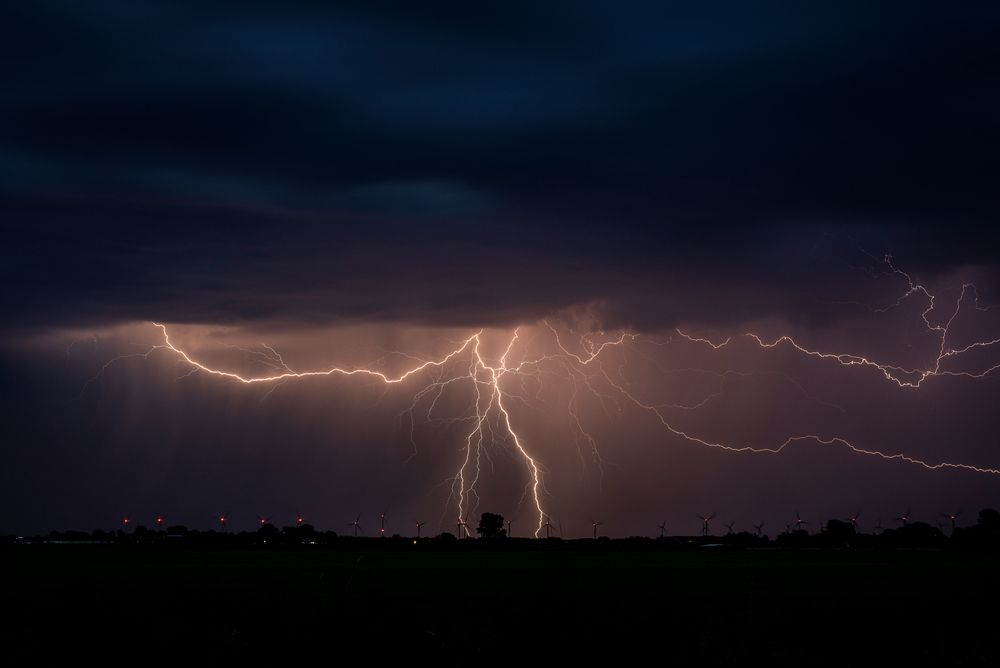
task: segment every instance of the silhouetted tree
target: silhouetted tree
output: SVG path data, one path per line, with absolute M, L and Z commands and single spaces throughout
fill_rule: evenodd
M 988 533 L 1000 533 L 1000 513 L 996 510 L 987 508 L 980 511 L 978 515 L 978 526 Z
M 879 545 L 894 547 L 925 547 L 937 545 L 945 540 L 945 536 L 941 530 L 924 522 L 912 522 L 901 527 L 883 532 L 879 537 Z
M 268 523 L 260 526 L 257 532 L 258 536 L 265 540 L 276 538 L 280 533 L 279 529 L 272 524 Z
M 968 547 L 1000 547 L 1000 512 L 987 508 L 980 511 L 978 515 L 978 521 L 976 525 L 971 527 L 957 527 L 954 533 L 954 537 L 956 544 Z
M 504 527 L 504 517 L 499 514 L 486 512 L 481 515 L 479 524 L 475 531 L 483 538 L 502 538 L 506 537 L 506 531 Z
M 820 536 L 822 543 L 829 545 L 849 545 L 856 537 L 856 530 L 854 526 L 851 522 L 834 519 L 830 519 L 826 524 Z

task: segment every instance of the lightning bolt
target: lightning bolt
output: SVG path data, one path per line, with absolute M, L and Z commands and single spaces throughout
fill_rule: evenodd
M 410 416 L 422 398 L 434 395 L 426 414 L 430 418 L 438 400 L 446 386 L 467 380 L 473 391 L 473 415 L 468 419 L 473 425 L 465 437 L 464 459 L 453 479 L 452 494 L 455 499 L 460 520 L 475 510 L 478 499 L 475 488 L 481 472 L 481 464 L 487 434 L 491 441 L 497 440 L 495 425 L 502 426 L 503 432 L 525 463 L 528 473 L 525 495 L 533 502 L 538 518 L 536 534 L 541 530 L 546 514 L 542 501 L 543 471 L 538 461 L 530 454 L 523 438 L 515 429 L 507 403 L 513 396 L 503 389 L 502 382 L 505 377 L 518 372 L 508 366 L 508 359 L 514 346 L 519 341 L 519 332 L 515 330 L 498 361 L 491 364 L 481 349 L 482 330 L 465 339 L 454 349 L 439 359 L 425 361 L 397 375 L 389 375 L 382 371 L 370 368 L 347 368 L 336 366 L 321 370 L 296 372 L 289 368 L 279 353 L 269 346 L 264 345 L 266 352 L 243 350 L 251 354 L 263 357 L 268 365 L 277 368 L 277 373 L 259 376 L 246 376 L 233 372 L 214 368 L 200 362 L 174 343 L 165 324 L 153 322 L 162 334 L 163 343 L 155 345 L 145 352 L 119 356 L 106 363 L 99 373 L 103 373 L 114 362 L 130 357 L 147 357 L 157 350 L 170 351 L 193 371 L 202 372 L 244 384 L 260 384 L 279 383 L 286 380 L 318 376 L 368 376 L 390 386 L 399 384 L 422 373 L 445 369 L 449 363 L 465 354 L 469 357 L 464 373 L 458 373 L 446 379 L 436 379 L 425 385 L 415 394 L 409 410 Z M 411 441 L 413 436 L 411 420 Z
M 625 374 L 629 352 L 650 359 L 642 350 L 643 345 L 667 346 L 676 340 L 657 341 L 626 330 L 609 336 L 602 332 L 587 332 L 569 344 L 559 329 L 544 319 L 544 329 L 554 352 L 529 356 L 530 343 L 522 341 L 522 327 L 512 331 L 499 357 L 491 358 L 484 352 L 482 329 L 455 343 L 455 348 L 433 360 L 390 351 L 414 363 L 409 369 L 393 375 L 374 367 L 332 367 L 295 372 L 275 349 L 263 343 L 260 350 L 239 349 L 263 362 L 272 372 L 264 375 L 244 375 L 207 365 L 173 342 L 166 324 L 151 322 L 163 339 L 144 352 L 121 355 L 108 361 L 88 385 L 119 360 L 136 357 L 149 358 L 156 350 L 170 353 L 192 373 L 203 373 L 241 384 L 280 384 L 290 380 L 321 376 L 366 377 L 386 385 L 418 384 L 408 408 L 402 412 L 410 422 L 410 439 L 416 455 L 415 417 L 418 413 L 428 422 L 465 424 L 461 461 L 450 480 L 446 509 L 454 503 L 459 523 L 478 508 L 479 499 L 476 488 L 481 476 L 484 458 L 492 464 L 490 447 L 506 445 L 520 458 L 527 476 L 521 501 L 530 500 L 536 519 L 534 535 L 539 536 L 550 516 L 545 507 L 545 469 L 518 428 L 511 407 L 514 402 L 528 406 L 539 399 L 545 378 L 557 378 L 569 383 L 570 393 L 566 408 L 583 464 L 585 445 L 603 477 L 603 462 L 596 438 L 587 430 L 577 401 L 585 391 L 598 401 L 610 418 L 628 404 L 652 416 L 671 435 L 690 444 L 734 453 L 778 455 L 793 444 L 806 442 L 846 448 L 855 454 L 890 461 L 901 461 L 930 470 L 952 469 L 999 476 L 1000 469 L 946 461 L 932 462 L 903 453 L 882 451 L 858 445 L 842 437 L 811 433 L 793 435 L 772 446 L 717 442 L 677 427 L 669 415 L 673 411 L 695 411 L 703 408 L 724 394 L 727 380 L 734 376 L 771 375 L 784 378 L 808 398 L 842 411 L 839 407 L 809 396 L 797 380 L 778 372 L 712 371 L 701 369 L 666 369 L 653 365 L 664 373 L 690 371 L 715 375 L 720 384 L 697 402 L 686 404 L 654 403 L 642 398 L 630 385 Z M 976 286 L 965 282 L 954 302 L 941 317 L 938 296 L 894 265 L 890 255 L 880 260 L 887 269 L 875 277 L 887 275 L 902 277 L 907 287 L 895 301 L 881 307 L 865 307 L 877 315 L 901 307 L 908 299 L 921 298 L 927 304 L 920 316 L 924 331 L 936 338 L 935 355 L 927 366 L 916 369 L 850 352 L 814 350 L 786 334 L 770 340 L 749 330 L 716 342 L 675 328 L 677 340 L 718 351 L 744 341 L 767 352 L 784 346 L 801 355 L 837 365 L 874 371 L 896 388 L 916 391 L 931 379 L 948 376 L 982 380 L 1000 369 L 1000 363 L 971 371 L 950 369 L 945 365 L 974 350 L 988 349 L 1000 343 L 1000 337 L 975 341 L 957 347 L 949 344 L 949 335 L 965 304 L 980 312 L 994 308 L 980 306 Z M 437 417 L 435 411 L 444 392 L 453 386 L 468 387 L 470 400 L 467 413 L 458 417 Z M 621 362 L 610 372 L 604 362 L 611 350 L 620 350 Z M 532 382 L 537 387 L 533 396 L 527 389 Z

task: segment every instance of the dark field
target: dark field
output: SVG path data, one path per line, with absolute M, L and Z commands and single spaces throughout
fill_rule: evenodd
M 626 664 L 746 663 L 751 660 L 783 665 L 864 665 L 876 660 L 939 665 L 1000 665 L 997 638 L 998 559 L 996 553 L 947 551 L 731 551 L 589 550 L 566 546 L 514 550 L 475 545 L 453 549 L 351 550 L 316 547 L 281 550 L 178 550 L 115 546 L 26 545 L 3 548 L 4 652 L 9 659 L 87 658 L 105 664 L 201 664 L 286 665 L 308 657 L 322 664 L 433 661 L 435 665 L 609 660 Z

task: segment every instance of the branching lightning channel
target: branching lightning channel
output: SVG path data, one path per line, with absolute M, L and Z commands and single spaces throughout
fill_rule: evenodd
M 400 384 L 421 373 L 444 369 L 457 358 L 468 355 L 468 363 L 464 371 L 448 378 L 432 380 L 417 391 L 409 410 L 411 417 L 420 400 L 430 395 L 434 396 L 426 413 L 429 419 L 445 387 L 451 384 L 466 381 L 471 385 L 473 396 L 471 421 L 472 426 L 465 436 L 464 458 L 453 479 L 452 495 L 456 502 L 460 522 L 477 507 L 476 484 L 480 477 L 484 444 L 488 432 L 491 439 L 495 441 L 494 422 L 503 427 L 503 433 L 523 460 L 528 472 L 525 496 L 530 498 L 537 513 L 536 535 L 541 530 L 544 520 L 542 466 L 529 452 L 524 440 L 516 431 L 505 399 L 512 397 L 500 386 L 506 375 L 519 372 L 507 366 L 512 349 L 519 339 L 518 330 L 514 331 L 497 363 L 490 364 L 481 351 L 482 330 L 463 340 L 456 348 L 439 359 L 425 361 L 397 375 L 389 375 L 376 369 L 333 367 L 321 370 L 296 372 L 288 367 L 279 353 L 265 344 L 266 352 L 246 351 L 265 358 L 267 365 L 278 369 L 277 373 L 260 376 L 247 376 L 211 367 L 196 360 L 187 352 L 172 343 L 166 324 L 152 322 L 162 333 L 163 341 L 146 352 L 117 357 L 102 368 L 102 373 L 112 361 L 134 356 L 147 357 L 156 350 L 169 350 L 191 369 L 246 384 L 279 383 L 288 379 L 318 376 L 368 376 L 388 385 Z
M 416 455 L 415 425 L 418 417 L 429 422 L 463 425 L 461 462 L 448 483 L 450 491 L 447 507 L 454 506 L 459 524 L 476 511 L 479 501 L 477 489 L 485 459 L 492 463 L 489 447 L 505 445 L 522 461 L 526 477 L 522 499 L 531 502 L 535 518 L 535 536 L 540 534 L 550 516 L 546 508 L 545 468 L 519 428 L 512 404 L 529 405 L 540 400 L 544 378 L 562 380 L 569 389 L 569 400 L 564 406 L 583 465 L 585 446 L 603 477 L 603 461 L 596 437 L 588 430 L 586 417 L 579 408 L 580 393 L 589 392 L 610 416 L 629 406 L 651 415 L 670 435 L 692 444 L 734 453 L 779 454 L 788 447 L 803 442 L 842 447 L 858 455 L 912 464 L 928 470 L 952 469 L 999 476 L 999 468 L 944 461 L 933 462 L 900 452 L 887 452 L 856 444 L 840 436 L 815 433 L 794 434 L 771 446 L 718 442 L 676 426 L 670 414 L 700 410 L 723 395 L 729 377 L 771 375 L 785 379 L 809 399 L 842 412 L 842 408 L 808 395 L 802 385 L 788 375 L 774 371 L 748 372 L 735 370 L 665 369 L 650 364 L 641 346 L 665 346 L 681 341 L 717 352 L 743 341 L 766 352 L 783 346 L 803 356 L 848 367 L 873 370 L 895 387 L 914 392 L 932 379 L 944 376 L 980 380 L 1000 370 L 1000 363 L 971 371 L 946 368 L 948 363 L 970 352 L 1000 345 L 1000 337 L 979 340 L 956 347 L 948 342 L 952 327 L 967 304 L 976 311 L 985 311 L 974 284 L 964 283 L 956 299 L 941 316 L 938 296 L 894 265 L 889 255 L 881 260 L 888 269 L 884 274 L 904 279 L 907 288 L 892 304 L 867 308 L 877 315 L 899 307 L 908 299 L 920 298 L 927 304 L 920 316 L 924 331 L 936 338 L 934 357 L 925 368 L 912 368 L 855 353 L 811 349 L 788 334 L 769 340 L 754 332 L 745 332 L 717 341 L 675 329 L 676 339 L 656 341 L 627 330 L 615 334 L 587 333 L 567 343 L 567 334 L 546 320 L 541 322 L 549 352 L 532 355 L 536 340 L 523 338 L 521 328 L 512 330 L 499 357 L 491 358 L 484 350 L 482 329 L 455 343 L 452 350 L 433 360 L 394 351 L 389 352 L 414 363 L 409 369 L 393 375 L 373 367 L 337 367 L 295 372 L 276 349 L 261 343 L 262 350 L 242 349 L 273 371 L 264 375 L 246 375 L 209 366 L 172 341 L 167 325 L 153 322 L 163 340 L 144 352 L 117 356 L 102 366 L 98 376 L 119 360 L 134 357 L 147 358 L 157 350 L 170 353 L 192 373 L 203 373 L 241 384 L 278 384 L 297 379 L 322 376 L 367 377 L 387 386 L 413 384 L 416 388 L 404 415 L 409 419 L 411 441 Z M 690 371 L 714 375 L 720 383 L 698 401 L 686 404 L 658 403 L 644 399 L 630 385 L 626 374 L 629 352 L 647 359 L 646 367 L 662 372 Z M 468 413 L 455 417 L 437 417 L 436 411 L 443 394 L 452 387 L 468 389 Z M 612 349 L 620 352 L 619 364 L 609 371 L 604 362 Z M 527 391 L 526 381 L 535 383 L 535 393 Z
M 935 324 L 932 319 L 938 307 L 937 296 L 925 286 L 914 281 L 910 274 L 897 268 L 889 254 L 881 260 L 889 270 L 885 274 L 902 277 L 908 286 L 903 294 L 892 303 L 881 307 L 866 307 L 874 313 L 884 313 L 901 306 L 907 300 L 916 296 L 926 299 L 926 307 L 920 314 L 925 330 L 938 339 L 938 353 L 927 368 L 909 368 L 873 359 L 856 353 L 819 351 L 802 345 L 789 335 L 782 335 L 768 342 L 758 334 L 746 332 L 737 337 L 729 337 L 717 343 L 676 330 L 679 336 L 691 342 L 705 344 L 716 350 L 729 346 L 738 338 L 748 339 L 762 348 L 776 348 L 785 344 L 804 355 L 836 362 L 844 366 L 863 366 L 879 371 L 887 380 L 902 388 L 920 388 L 928 379 L 944 376 L 964 377 L 971 379 L 981 379 L 1000 370 L 1000 364 L 991 365 L 976 371 L 958 371 L 941 368 L 945 362 L 977 349 L 984 349 L 1000 344 L 1000 337 L 977 341 L 957 348 L 949 346 L 948 338 L 953 324 L 961 313 L 963 304 L 971 300 L 973 309 L 977 311 L 990 311 L 993 307 L 980 307 L 978 291 L 973 283 L 963 283 L 958 296 L 944 321 Z

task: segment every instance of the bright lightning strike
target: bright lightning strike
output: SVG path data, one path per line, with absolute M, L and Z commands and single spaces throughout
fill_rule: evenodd
M 988 340 L 977 341 L 958 348 L 951 348 L 948 343 L 948 337 L 953 324 L 961 312 L 963 304 L 971 300 L 974 310 L 987 311 L 993 308 L 980 306 L 976 285 L 969 283 L 964 283 L 949 315 L 942 323 L 934 324 L 931 319 L 937 308 L 937 296 L 921 284 L 915 283 L 911 275 L 895 267 L 891 256 L 887 255 L 881 260 L 889 269 L 888 273 L 902 277 L 907 283 L 907 290 L 894 302 L 884 307 L 869 309 L 875 313 L 883 313 L 900 306 L 906 300 L 916 295 L 922 296 L 928 304 L 921 314 L 926 331 L 934 335 L 939 341 L 937 354 L 930 366 L 924 369 L 908 368 L 874 360 L 859 354 L 824 352 L 805 347 L 786 334 L 768 342 L 758 335 L 750 332 L 740 335 L 763 348 L 774 348 L 786 344 L 804 355 L 826 360 L 832 360 L 844 366 L 863 366 L 878 370 L 888 380 L 900 387 L 919 388 L 927 379 L 943 376 L 953 376 L 974 379 L 981 379 L 1000 370 L 1000 363 L 975 371 L 958 371 L 941 368 L 945 362 L 976 349 L 988 348 L 1000 343 L 1000 337 Z M 679 330 L 675 330 L 679 336 L 692 342 L 703 343 L 717 350 L 734 343 L 732 336 L 716 344 L 707 339 L 690 336 Z
M 436 391 L 437 395 L 428 410 L 428 416 L 433 410 L 434 404 L 445 386 L 458 381 L 470 381 L 474 392 L 474 404 L 473 426 L 466 436 L 465 458 L 454 479 L 453 493 L 456 498 L 460 520 L 474 509 L 475 487 L 480 475 L 485 432 L 492 429 L 491 417 L 501 424 L 506 435 L 522 458 L 529 473 L 529 482 L 526 488 L 538 514 L 537 534 L 541 530 L 545 513 L 542 502 L 542 470 L 535 458 L 530 455 L 523 440 L 514 429 L 505 399 L 510 397 L 501 387 L 501 382 L 506 375 L 518 372 L 507 366 L 507 359 L 519 337 L 516 329 L 497 364 L 489 364 L 481 351 L 482 330 L 472 335 L 441 359 L 424 362 L 396 376 L 391 376 L 375 369 L 333 367 L 318 371 L 294 372 L 287 366 L 279 353 L 269 346 L 265 346 L 267 353 L 262 353 L 273 366 L 276 362 L 280 372 L 271 375 L 248 377 L 236 373 L 212 368 L 197 361 L 171 341 L 166 325 L 154 321 L 153 325 L 161 330 L 164 342 L 141 355 L 148 356 L 154 349 L 170 350 L 192 369 L 247 384 L 258 383 L 274 383 L 293 378 L 336 375 L 349 376 L 361 375 L 375 378 L 388 385 L 399 384 L 422 372 L 446 367 L 452 360 L 465 354 L 469 356 L 469 363 L 464 372 L 443 381 L 434 381 L 420 389 L 415 396 L 411 409 L 428 393 Z
M 541 378 L 554 377 L 568 381 L 571 391 L 567 410 L 582 461 L 585 444 L 599 468 L 602 462 L 596 438 L 588 432 L 577 405 L 580 391 L 590 392 L 603 406 L 612 405 L 620 413 L 626 403 L 652 415 L 660 425 L 676 437 L 693 444 L 734 453 L 777 454 L 793 444 L 804 442 L 845 447 L 855 454 L 910 463 L 930 470 L 955 469 L 1000 476 L 1000 469 L 953 462 L 931 462 L 902 453 L 885 452 L 857 445 L 841 437 L 809 433 L 792 435 L 772 447 L 716 442 L 675 426 L 669 416 L 669 410 L 698 410 L 722 394 L 725 381 L 732 375 L 749 375 L 738 371 L 713 372 L 720 380 L 720 387 L 692 405 L 650 403 L 636 394 L 624 376 L 629 351 L 645 357 L 641 345 L 670 345 L 649 340 L 627 330 L 612 336 L 585 334 L 570 345 L 553 325 L 543 320 L 555 353 L 529 356 L 530 345 L 515 328 L 498 358 L 490 358 L 483 352 L 482 329 L 455 344 L 454 348 L 439 358 L 426 360 L 395 352 L 416 364 L 395 376 L 375 368 L 332 367 L 308 371 L 293 371 L 275 348 L 262 344 L 263 352 L 241 349 L 263 361 L 274 373 L 252 377 L 208 366 L 174 343 L 165 324 L 152 323 L 162 334 L 162 341 L 145 352 L 118 356 L 102 366 L 98 376 L 116 361 L 130 357 L 147 357 L 157 350 L 171 353 L 193 373 L 204 373 L 242 384 L 279 384 L 288 380 L 319 376 L 364 376 L 388 386 L 413 383 L 418 385 L 408 410 L 411 439 L 415 449 L 414 417 L 423 401 L 428 407 L 421 412 L 428 421 L 465 423 L 462 461 L 451 479 L 449 505 L 454 502 L 460 524 L 478 505 L 477 486 L 489 445 L 506 444 L 522 460 L 527 478 L 522 499 L 530 499 L 536 514 L 535 537 L 541 533 L 549 516 L 545 508 L 544 469 L 526 438 L 517 430 L 511 407 L 516 402 L 528 404 L 539 395 L 526 396 L 525 379 L 536 381 L 541 392 Z M 936 338 L 937 353 L 927 368 L 909 368 L 850 352 L 834 352 L 811 349 L 787 334 L 770 341 L 750 331 L 716 342 L 675 330 L 678 339 L 717 351 L 744 340 L 766 351 L 786 346 L 801 355 L 846 366 L 873 369 L 896 387 L 917 390 L 930 379 L 944 376 L 981 379 L 1000 370 L 1000 363 L 973 371 L 948 369 L 946 364 L 972 351 L 1000 345 L 1000 337 L 952 347 L 949 342 L 950 329 L 967 303 L 977 311 L 984 311 L 974 284 L 965 283 L 953 305 L 939 318 L 936 294 L 893 265 L 888 255 L 880 261 L 889 269 L 885 274 L 903 278 L 907 289 L 894 303 L 870 311 L 880 314 L 900 306 L 905 300 L 919 297 L 927 302 L 920 316 L 925 330 Z M 471 396 L 469 414 L 458 418 L 434 418 L 435 409 L 447 387 L 467 385 Z M 621 350 L 622 362 L 610 373 L 601 359 L 611 349 Z M 783 374 L 778 374 L 806 393 L 798 382 Z

